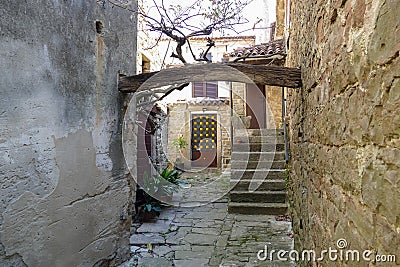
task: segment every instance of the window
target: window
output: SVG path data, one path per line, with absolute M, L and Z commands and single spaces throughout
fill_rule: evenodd
M 193 97 L 203 97 L 214 98 L 218 98 L 218 83 L 216 82 L 194 82 L 193 85 Z
M 150 72 L 150 61 L 146 56 L 142 54 L 142 73 L 146 73 Z

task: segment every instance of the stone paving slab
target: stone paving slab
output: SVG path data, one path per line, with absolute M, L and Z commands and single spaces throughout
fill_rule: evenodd
M 136 230 L 138 234 L 139 233 L 165 233 L 169 232 L 171 227 L 172 227 L 171 222 L 161 220 L 161 221 L 154 222 L 148 223 L 144 223 Z
M 163 257 L 170 253 L 170 252 L 174 251 L 173 248 L 167 245 L 163 246 L 156 246 L 153 248 L 153 252 L 155 255 L 159 257 Z
M 173 267 L 174 265 L 172 260 L 170 260 L 162 258 L 143 258 L 138 260 L 138 266 L 143 267 Z
M 155 233 L 151 234 L 133 234 L 130 238 L 130 244 L 133 245 L 146 245 L 150 243 L 153 244 L 163 244 L 165 243 L 165 239 L 164 238 L 161 234 Z
M 188 236 L 187 234 L 183 240 L 185 244 L 186 243 L 197 245 L 214 245 L 219 237 L 217 235 L 203 234 L 189 233 Z
M 201 206 L 192 207 L 191 195 L 199 193 L 195 191 L 180 192 L 181 201 L 178 206 L 165 208 L 156 222 L 145 223 L 132 226 L 132 235 L 130 240 L 132 259 L 120 266 L 127 267 L 145 266 L 158 267 L 190 267 L 213 266 L 217 267 L 284 266 L 296 266 L 290 262 L 270 262 L 257 260 L 257 253 L 267 245 L 269 249 L 278 249 L 292 250 L 294 241 L 291 237 L 291 222 L 277 221 L 275 216 L 261 215 L 243 215 L 227 213 L 228 201 L 226 196 L 214 202 L 203 201 Z M 207 200 L 205 191 L 200 193 Z M 213 198 L 216 191 L 211 192 Z M 219 182 L 225 182 L 221 178 Z M 149 246 L 153 250 L 148 250 Z M 201 181 L 197 178 L 196 182 Z
M 196 259 L 208 259 L 211 257 L 212 253 L 212 251 L 193 251 L 189 250 L 191 251 L 176 251 L 175 254 L 175 259 L 179 260 Z
M 203 267 L 208 266 L 208 259 L 189 259 L 185 260 L 174 260 L 175 267 Z

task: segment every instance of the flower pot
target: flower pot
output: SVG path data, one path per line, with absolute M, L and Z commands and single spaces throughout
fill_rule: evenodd
M 155 211 L 143 211 L 142 221 L 145 222 L 149 222 L 151 221 L 157 216 Z

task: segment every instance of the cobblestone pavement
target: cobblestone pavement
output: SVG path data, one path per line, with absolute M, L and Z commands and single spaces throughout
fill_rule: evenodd
M 283 249 L 287 251 L 293 249 L 293 241 L 291 237 L 291 226 L 289 221 L 277 221 L 275 216 L 259 215 L 249 215 L 227 214 L 228 197 L 223 195 L 229 188 L 229 174 L 211 173 L 185 173 L 183 179 L 193 186 L 182 190 L 176 194 L 176 205 L 164 209 L 156 221 L 133 225 L 130 242 L 131 246 L 132 258 L 119 267 L 147 266 L 152 267 L 167 267 L 171 266 L 182 267 L 219 266 L 223 267 L 250 266 L 296 266 L 292 262 L 262 261 L 257 259 L 257 252 L 268 247 L 268 255 L 273 249 L 277 251 Z M 213 186 L 204 188 L 204 184 L 208 184 L 214 180 Z M 260 256 L 266 256 L 262 252 Z M 215 200 L 219 194 L 219 199 Z

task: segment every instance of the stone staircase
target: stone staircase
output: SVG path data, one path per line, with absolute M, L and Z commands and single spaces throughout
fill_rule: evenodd
M 237 130 L 232 149 L 231 166 L 231 185 L 233 187 L 230 193 L 230 200 L 228 210 L 230 213 L 251 214 L 282 215 L 287 213 L 286 194 L 286 180 L 285 147 L 283 130 L 267 129 L 248 129 L 246 130 Z M 255 187 L 249 188 L 250 185 L 259 187 L 255 191 L 249 189 L 255 189 Z

